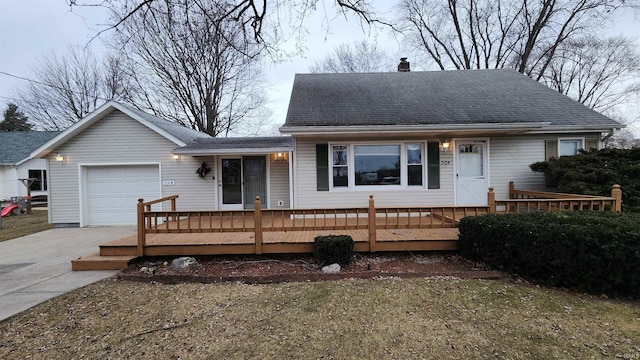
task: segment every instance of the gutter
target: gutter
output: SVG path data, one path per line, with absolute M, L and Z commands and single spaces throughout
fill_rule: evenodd
M 293 151 L 293 147 L 276 147 L 272 148 L 242 148 L 220 149 L 200 149 L 188 150 L 190 149 L 183 150 L 179 148 L 172 151 L 173 154 L 178 155 L 203 156 L 220 155 L 244 154 L 266 154 L 282 152 L 283 153 L 287 153 Z

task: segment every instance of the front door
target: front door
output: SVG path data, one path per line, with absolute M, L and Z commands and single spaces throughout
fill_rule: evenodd
M 254 209 L 255 196 L 260 196 L 262 203 L 266 205 L 266 157 L 246 157 L 224 158 L 220 158 L 220 180 L 219 184 L 221 188 L 220 205 L 220 210 L 229 210 Z
M 487 144 L 486 140 L 463 140 L 461 141 L 456 141 L 455 153 L 456 171 L 456 205 L 462 206 L 469 205 L 487 205 L 488 180 L 487 169 Z

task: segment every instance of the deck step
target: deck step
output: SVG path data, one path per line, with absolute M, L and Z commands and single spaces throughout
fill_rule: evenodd
M 72 270 L 75 271 L 100 270 L 120 270 L 126 268 L 132 260 L 138 256 L 102 256 L 98 253 L 88 255 L 80 258 L 72 260 Z

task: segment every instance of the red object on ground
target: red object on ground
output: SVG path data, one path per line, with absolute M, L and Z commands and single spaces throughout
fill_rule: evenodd
M 11 215 L 14 209 L 18 208 L 18 205 L 9 205 L 2 209 L 2 211 L 1 216 L 4 217 Z

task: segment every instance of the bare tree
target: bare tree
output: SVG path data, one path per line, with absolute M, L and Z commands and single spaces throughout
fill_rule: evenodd
M 62 130 L 78 121 L 106 101 L 118 98 L 123 89 L 123 81 L 122 74 L 116 63 L 118 59 L 110 57 L 103 61 L 99 61 L 87 47 L 83 49 L 70 46 L 64 56 L 57 56 L 54 52 L 44 56 L 37 61 L 31 76 L 33 80 L 17 90 L 18 103 L 30 119 L 36 128 L 48 130 Z
M 225 136 L 242 121 L 252 117 L 262 105 L 265 97 L 261 87 L 264 82 L 260 65 L 260 53 L 264 47 L 246 38 L 242 24 L 221 15 L 230 11 L 227 5 L 209 1 L 206 8 L 189 0 L 162 0 L 154 2 L 154 7 L 132 14 L 127 22 L 118 27 L 113 43 L 125 59 L 132 85 L 128 93 L 128 99 L 141 109 L 149 110 L 159 116 L 170 119 L 188 127 L 216 136 L 221 135 Z M 124 13 L 130 11 L 125 7 Z
M 605 147 L 610 148 L 628 149 L 640 147 L 640 139 L 633 133 L 627 129 L 624 129 L 618 132 L 613 136 L 607 139 L 605 143 Z
M 192 0 L 191 3 L 202 10 L 212 23 L 227 20 L 235 21 L 243 30 L 243 34 L 253 37 L 254 41 L 274 49 L 280 41 L 290 35 L 284 29 L 283 23 L 289 24 L 293 33 L 300 31 L 305 18 L 321 4 L 325 5 L 323 0 L 231 0 L 220 2 L 226 4 L 224 12 L 209 12 L 212 0 Z M 141 14 L 152 13 L 157 9 L 169 5 L 179 4 L 182 0 L 66 0 L 70 8 L 87 6 L 92 7 L 105 7 L 116 11 L 117 16 L 113 17 L 112 22 L 97 34 L 121 28 Z M 376 15 L 372 9 L 371 0 L 330 0 L 334 4 L 339 15 L 355 14 L 365 25 L 382 24 L 392 27 L 392 25 Z
M 629 38 L 619 37 L 600 39 L 594 36 L 587 36 L 566 41 L 558 48 L 555 58 L 549 63 L 547 72 L 543 76 L 543 81 L 549 86 L 589 107 L 602 111 L 606 111 L 619 104 L 625 102 L 632 96 L 640 91 L 638 80 L 640 76 L 640 57 L 635 51 L 635 45 Z
M 403 30 L 412 44 L 426 52 L 431 60 L 441 69 L 453 68 L 460 69 L 503 68 L 512 68 L 537 80 L 541 79 L 556 56 L 561 45 L 599 27 L 619 8 L 638 6 L 638 0 L 522 0 L 518 1 L 504 0 L 400 0 L 399 11 Z
M 320 61 L 316 61 L 314 65 L 310 68 L 310 72 L 317 73 L 344 73 L 367 72 L 376 72 L 393 70 L 394 66 L 389 58 L 375 43 L 371 43 L 364 40 L 351 44 L 342 44 L 335 48 L 332 53 Z

